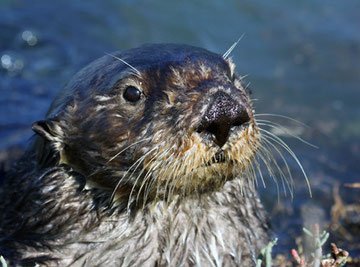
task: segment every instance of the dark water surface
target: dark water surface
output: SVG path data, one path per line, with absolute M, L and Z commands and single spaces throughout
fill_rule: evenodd
M 346 188 L 342 184 L 360 182 L 360 14 L 360 0 L 338 1 L 313 0 L 309 1 L 264 1 L 256 0 L 223 2 L 214 0 L 180 1 L 92 1 L 0 0 L 0 151 L 15 147 L 25 147 L 31 134 L 30 126 L 33 122 L 43 118 L 50 103 L 58 91 L 74 73 L 89 62 L 111 51 L 130 48 L 146 43 L 176 42 L 196 45 L 222 54 L 245 32 L 245 36 L 231 56 L 237 65 L 237 72 L 241 75 L 249 75 L 246 79 L 254 93 L 256 113 L 272 113 L 286 115 L 305 123 L 308 127 L 285 119 L 270 117 L 264 117 L 288 126 L 291 132 L 298 135 L 319 147 L 315 149 L 293 138 L 283 137 L 302 162 L 311 182 L 313 197 L 310 198 L 301 170 L 288 156 L 295 182 L 294 199 L 280 192 L 281 204 L 276 201 L 278 194 L 274 183 L 268 180 L 266 190 L 260 190 L 272 216 L 274 231 L 281 239 L 278 248 L 289 251 L 293 244 L 293 237 L 299 234 L 304 222 L 314 219 L 327 229 L 330 216 L 330 208 L 334 201 L 333 194 L 334 184 L 339 183 L 340 195 L 346 203 L 360 203 L 359 190 Z M 360 251 L 359 238 L 344 247 L 355 255 Z M 311 217 L 307 207 L 317 210 Z

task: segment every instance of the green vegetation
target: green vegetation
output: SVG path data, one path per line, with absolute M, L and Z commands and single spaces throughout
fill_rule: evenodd
M 294 249 L 291 250 L 291 252 L 293 259 L 296 263 L 296 266 L 303 267 L 341 267 L 345 265 L 347 261 L 349 254 L 347 251 L 340 249 L 333 243 L 331 243 L 332 252 L 326 255 L 323 255 L 323 250 L 322 246 L 325 244 L 329 237 L 329 232 L 323 231 L 320 235 L 319 230 L 319 226 L 316 224 L 314 227 L 313 231 L 303 228 L 304 233 L 311 238 L 314 250 L 311 254 L 309 259 L 305 259 L 304 255 L 299 255 L 298 251 Z M 257 260 L 256 267 L 264 266 L 269 267 L 273 266 L 272 264 L 273 260 L 271 255 L 272 249 L 276 243 L 278 239 L 273 239 L 266 247 L 262 249 L 259 256 Z M 265 258 L 264 265 L 261 264 Z M 290 266 L 285 264 L 280 266 Z

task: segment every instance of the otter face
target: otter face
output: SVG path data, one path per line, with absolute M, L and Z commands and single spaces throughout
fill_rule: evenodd
M 170 193 L 187 194 L 217 189 L 225 182 L 236 177 L 242 178 L 242 172 L 251 172 L 251 163 L 259 147 L 260 133 L 253 115 L 249 96 L 234 72 L 234 65 L 230 60 L 202 49 L 184 45 L 172 45 L 150 45 L 106 56 L 94 62 L 78 73 L 54 102 L 46 120 L 35 123 L 33 129 L 42 136 L 46 147 L 51 147 L 55 154 L 59 155 L 58 164 L 69 165 L 86 177 L 89 184 L 115 191 L 119 194 L 140 194 L 155 195 L 162 198 Z M 46 152 L 40 150 L 40 156 Z

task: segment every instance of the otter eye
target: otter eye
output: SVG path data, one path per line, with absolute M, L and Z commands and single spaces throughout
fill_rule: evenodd
M 128 101 L 132 102 L 136 102 L 140 99 L 141 95 L 141 91 L 135 87 L 134 86 L 131 86 L 127 87 L 123 95 L 124 98 Z

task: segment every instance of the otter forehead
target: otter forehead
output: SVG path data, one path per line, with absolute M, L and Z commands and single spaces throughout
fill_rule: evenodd
M 106 94 L 111 92 L 115 83 L 120 80 L 130 76 L 134 77 L 136 73 L 134 69 L 147 76 L 147 81 L 152 82 L 148 87 L 155 89 L 161 88 L 158 83 L 161 82 L 162 87 L 167 82 L 176 83 L 181 74 L 181 79 L 191 76 L 186 75 L 187 69 L 192 76 L 192 79 L 199 80 L 206 76 L 205 72 L 211 72 L 228 76 L 232 75 L 229 63 L 220 55 L 216 54 L 204 49 L 192 46 L 179 44 L 151 44 L 128 50 L 116 52 L 105 56 L 93 62 L 77 73 L 59 94 L 50 107 L 47 117 L 53 117 L 63 109 L 74 97 L 81 99 L 94 94 Z M 200 73 L 190 73 L 197 69 L 205 75 L 197 75 Z M 161 73 L 161 75 L 152 75 L 148 75 L 149 73 L 154 74 Z M 182 73 L 176 71 L 180 69 Z
M 138 48 L 113 53 L 102 58 L 99 63 L 93 66 L 94 75 L 87 80 L 87 85 L 82 78 L 84 84 L 81 88 L 88 92 L 94 90 L 98 93 L 109 93 L 112 89 L 113 84 L 122 79 L 129 77 L 139 76 L 140 80 L 145 80 L 152 84 L 153 88 L 157 86 L 159 82 L 163 84 L 170 82 L 174 75 L 186 79 L 193 75 L 191 78 L 196 78 L 201 79 L 203 75 L 193 72 L 199 69 L 205 70 L 230 75 L 230 69 L 228 63 L 219 55 L 208 51 L 204 49 L 186 45 L 172 44 L 154 44 L 152 45 L 145 45 Z
M 191 63 L 199 61 L 210 66 L 219 68 L 227 69 L 228 67 L 226 61 L 219 55 L 204 49 L 192 46 L 179 44 L 154 44 L 150 45 L 146 45 L 122 52 L 115 53 L 114 55 L 123 59 L 136 68 L 140 70 L 152 68 L 157 68 L 163 70 L 167 68 L 171 65 L 182 64 L 186 62 Z M 123 70 L 126 66 L 121 65 L 119 70 Z

